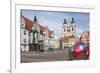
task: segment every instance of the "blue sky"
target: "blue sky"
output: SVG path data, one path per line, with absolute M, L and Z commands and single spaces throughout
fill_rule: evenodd
M 20 10 L 22 11 L 22 15 L 34 21 L 34 16 L 36 16 L 39 24 L 44 26 L 48 26 L 48 28 L 54 30 L 54 33 L 56 37 L 61 37 L 62 35 L 62 27 L 64 19 L 66 19 L 68 24 L 69 22 L 70 24 L 72 17 L 75 19 L 77 26 L 77 36 L 81 36 L 79 35 L 84 31 L 90 30 L 89 29 L 90 22 L 89 24 L 90 21 L 89 16 L 90 18 L 90 14 L 88 13 L 84 13 L 80 12 L 82 13 L 78 12 L 61 12 L 47 11 L 43 11 L 29 10 Z

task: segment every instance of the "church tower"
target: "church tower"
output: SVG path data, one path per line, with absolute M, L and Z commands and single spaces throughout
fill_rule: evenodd
M 76 36 L 76 23 L 73 17 L 70 23 L 70 36 Z
M 66 20 L 65 18 L 63 24 L 62 29 L 62 33 L 63 37 L 66 37 L 67 35 L 67 29 L 68 25 Z
M 62 41 L 63 39 L 62 44 L 62 48 L 64 49 L 68 47 L 71 47 L 76 41 L 76 23 L 74 19 L 75 18 L 72 18 L 70 23 L 68 24 L 65 18 L 63 23 L 62 30 Z

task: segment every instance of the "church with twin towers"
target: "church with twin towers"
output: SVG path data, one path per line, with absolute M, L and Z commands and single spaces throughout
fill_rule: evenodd
M 62 45 L 63 50 L 64 49 L 73 45 L 76 41 L 76 22 L 74 18 L 73 17 L 69 23 L 68 23 L 66 19 L 64 19 L 62 27 L 62 35 L 61 40 L 60 38 Z

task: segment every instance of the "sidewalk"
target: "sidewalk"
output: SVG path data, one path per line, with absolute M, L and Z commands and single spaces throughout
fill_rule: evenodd
M 21 55 L 21 62 L 38 62 L 51 61 L 63 61 L 67 60 L 67 56 L 68 58 L 66 50 L 54 50 L 56 51 L 52 51 L 40 52 L 35 51 L 29 52 L 23 52 Z

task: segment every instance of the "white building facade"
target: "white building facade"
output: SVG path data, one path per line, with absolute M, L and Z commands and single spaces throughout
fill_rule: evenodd
M 21 46 L 21 51 L 28 51 L 29 49 L 29 31 L 25 29 L 25 21 L 23 16 L 21 16 L 21 21 L 20 34 L 20 39 L 21 43 L 20 41 L 21 45 L 20 48 Z
M 49 28 L 48 30 L 48 27 L 44 27 L 38 23 L 36 16 L 34 17 L 34 21 L 31 20 L 21 15 L 21 20 L 20 35 L 20 40 L 21 38 L 20 42 L 21 46 L 21 50 L 22 52 L 25 51 L 38 51 L 45 50 L 43 51 L 47 50 L 49 50 L 47 49 L 52 47 L 53 49 L 54 45 L 54 37 L 53 39 L 54 36 L 52 34 L 53 34 L 52 30 L 51 32 Z M 53 36 L 51 38 L 51 35 Z
M 29 34 L 30 36 L 30 31 L 33 25 L 33 22 L 27 18 L 21 15 L 21 19 L 20 24 L 21 22 L 20 33 L 20 41 L 21 47 L 20 45 L 22 53 L 24 50 L 25 52 L 29 51 L 29 42 L 31 42 L 30 38 Z M 31 38 L 32 38 L 32 37 L 31 36 Z

